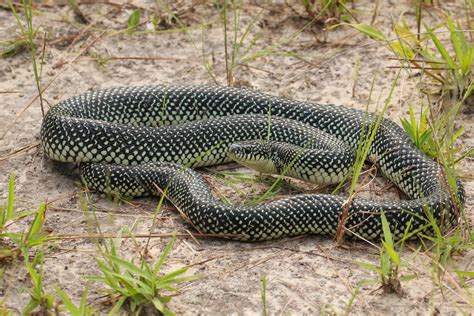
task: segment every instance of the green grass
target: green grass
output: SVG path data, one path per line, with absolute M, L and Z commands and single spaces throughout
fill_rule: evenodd
M 9 309 L 6 304 L 7 303 L 3 302 L 4 301 L 0 302 L 0 316 L 10 316 L 14 315 L 14 314 L 13 310 Z
M 54 294 L 45 292 L 43 285 L 43 268 L 44 256 L 42 251 L 37 251 L 33 260 L 33 262 L 29 262 L 28 254 L 25 254 L 24 261 L 25 265 L 27 269 L 33 286 L 30 291 L 30 299 L 26 306 L 22 312 L 22 315 L 31 315 L 34 311 L 40 314 L 45 315 L 52 312 L 53 308 L 54 298 Z
M 399 71 L 393 83 L 388 96 L 385 100 L 384 105 L 380 112 L 374 114 L 371 120 L 367 119 L 369 105 L 371 101 L 371 98 L 376 77 L 373 78 L 364 116 L 364 124 L 360 133 L 358 146 L 356 150 L 356 155 L 352 172 L 347 175 L 336 188 L 333 193 L 335 193 L 343 184 L 347 179 L 347 178 L 351 176 L 350 186 L 348 192 L 348 197 L 342 209 L 336 234 L 336 240 L 338 245 L 342 245 L 344 238 L 346 228 L 345 223 L 348 216 L 348 211 L 356 192 L 358 181 L 367 158 L 377 131 L 382 121 L 384 115 L 388 107 L 399 78 L 400 73 Z M 369 122 L 369 126 L 365 125 Z
M 15 190 L 14 175 L 9 178 L 8 192 L 7 199 L 0 208 L 0 238 L 2 242 L 2 247 L 0 250 L 0 261 L 4 264 L 12 264 L 22 259 L 32 284 L 30 291 L 30 299 L 22 313 L 24 315 L 29 315 L 34 311 L 40 310 L 40 312 L 50 311 L 53 306 L 54 296 L 50 293 L 45 292 L 43 286 L 43 262 L 44 260 L 43 249 L 48 239 L 47 233 L 43 231 L 43 224 L 45 220 L 46 212 L 46 205 L 42 203 L 36 211 L 16 211 L 14 206 L 15 202 Z M 25 222 L 31 220 L 30 224 L 20 231 L 11 231 L 9 226 L 25 226 Z M 31 262 L 29 258 L 34 258 Z
M 127 23 L 128 26 L 127 31 L 129 34 L 133 34 L 133 33 L 140 23 L 140 19 L 141 15 L 140 10 L 136 9 L 130 14 Z
M 468 157 L 474 156 L 474 149 L 470 149 L 463 151 L 462 147 L 457 145 L 457 141 L 464 131 L 464 126 L 457 130 L 453 130 L 455 120 L 451 117 L 457 114 L 442 114 L 434 121 L 430 107 L 423 107 L 417 121 L 412 105 L 410 105 L 410 115 L 409 119 L 405 118 L 401 118 L 401 122 L 404 129 L 407 134 L 413 141 L 416 147 L 432 158 L 449 157 L 448 162 L 448 166 L 453 166 Z M 457 108 L 461 102 L 453 108 Z M 468 91 L 466 95 L 470 93 Z M 451 118 L 452 122 L 449 121 Z
M 277 40 L 275 44 L 268 45 L 261 47 L 262 38 L 259 32 L 255 30 L 257 23 L 260 21 L 265 9 L 262 8 L 256 15 L 251 17 L 250 22 L 244 27 L 241 23 L 241 18 L 244 7 L 242 0 L 224 0 L 221 8 L 219 8 L 222 18 L 224 45 L 224 53 L 227 85 L 232 86 L 235 81 L 235 74 L 238 69 L 256 60 L 269 56 L 301 57 L 300 54 L 285 51 L 285 48 L 295 41 L 300 35 L 304 31 L 314 24 L 318 17 L 315 17 L 300 29 L 286 37 L 282 37 Z M 232 24 L 232 38 L 228 39 L 228 24 Z M 230 20 L 228 9 L 231 3 L 232 12 Z M 228 46 L 231 47 L 230 54 Z
M 463 159 L 474 155 L 474 149 L 463 150 L 457 144 L 458 137 L 463 133 L 464 128 L 455 129 L 455 123 L 461 108 L 465 105 L 473 91 L 472 76 L 472 63 L 474 55 L 474 49 L 467 39 L 468 34 L 446 14 L 443 24 L 452 46 L 448 48 L 436 35 L 439 30 L 435 31 L 421 21 L 421 14 L 418 13 L 418 23 L 424 26 L 426 33 L 413 33 L 403 18 L 400 23 L 393 25 L 397 37 L 392 41 L 378 29 L 374 27 L 362 24 L 349 24 L 354 28 L 370 37 L 390 49 L 400 61 L 400 68 L 411 73 L 416 69 L 422 72 L 425 84 L 436 87 L 430 91 L 424 90 L 427 100 L 427 106 L 421 110 L 420 116 L 417 120 L 413 109 L 410 105 L 410 117 L 401 119 L 402 125 L 409 137 L 413 140 L 414 144 L 428 155 L 439 161 L 445 171 L 445 181 L 452 192 L 452 197 L 462 221 L 461 226 L 449 234 L 442 227 L 438 227 L 435 219 L 431 217 L 427 224 L 432 227 L 435 232 L 435 236 L 425 236 L 425 240 L 433 245 L 425 245 L 426 249 L 430 249 L 434 246 L 436 257 L 440 265 L 444 267 L 456 249 L 463 249 L 472 242 L 469 237 L 469 225 L 463 208 L 457 198 L 457 189 L 456 182 L 457 174 L 456 165 Z M 450 99 L 449 105 L 445 110 L 440 112 L 432 98 L 432 92 Z M 431 210 L 425 210 L 429 216 Z
M 361 285 L 380 284 L 380 288 L 386 293 L 396 293 L 403 296 L 403 292 L 401 284 L 402 281 L 408 281 L 414 279 L 417 275 L 408 275 L 400 276 L 400 268 L 408 266 L 401 261 L 401 253 L 403 249 L 405 240 L 410 237 L 409 236 L 408 232 L 410 228 L 410 222 L 405 229 L 404 237 L 396 243 L 395 242 L 387 220 L 385 215 L 382 211 L 381 218 L 383 233 L 383 238 L 381 241 L 379 265 L 365 262 L 357 262 L 358 265 L 377 274 L 378 278 L 363 281 Z
M 229 0 L 224 0 L 221 10 L 222 19 L 224 44 L 224 50 L 227 85 L 232 86 L 234 81 L 235 71 L 239 66 L 247 62 L 272 53 L 272 51 L 265 52 L 261 50 L 254 53 L 251 52 L 252 48 L 257 44 L 259 37 L 257 36 L 250 40 L 245 48 L 245 43 L 248 37 L 252 34 L 252 30 L 259 19 L 264 10 L 265 9 L 261 9 L 258 14 L 253 17 L 250 22 L 245 28 L 240 37 L 239 36 L 241 25 L 241 16 L 243 4 L 241 0 L 231 0 L 232 8 L 232 46 L 231 53 L 228 52 L 228 22 L 229 24 L 228 12 Z
M 416 147 L 420 149 L 428 155 L 432 157 L 436 157 L 436 147 L 434 143 L 432 127 L 428 125 L 428 108 L 422 108 L 421 111 L 420 116 L 418 121 L 416 120 L 412 104 L 411 103 L 409 109 L 410 115 L 409 119 L 401 118 L 401 122 L 404 129 L 407 134 L 413 141 Z
M 95 260 L 102 275 L 88 276 L 88 280 L 104 284 L 109 288 L 105 290 L 113 305 L 108 315 L 113 315 L 124 309 L 133 314 L 150 313 L 154 311 L 167 315 L 175 315 L 166 305 L 179 290 L 176 285 L 198 279 L 201 275 L 184 275 L 187 271 L 186 267 L 167 273 L 162 273 L 162 268 L 176 240 L 176 235 L 169 241 L 155 266 L 148 262 L 146 258 L 151 237 L 147 239 L 144 249 L 138 262 L 126 259 L 120 251 L 120 246 L 122 242 L 122 231 L 127 231 L 127 238 L 131 238 L 138 248 L 138 244 L 133 235 L 132 230 L 124 226 L 114 239 L 108 240 L 104 238 L 99 238 L 102 242 L 96 244 L 101 258 Z M 86 199 L 82 199 L 82 205 L 85 213 L 93 213 L 87 216 L 102 237 L 102 232 L 94 210 L 90 208 L 86 194 Z M 166 195 L 167 187 L 161 190 L 161 195 L 149 230 L 151 235 L 155 228 Z M 121 197 L 115 200 L 121 202 Z
M 354 290 L 353 290 L 349 300 L 344 311 L 344 316 L 348 316 L 349 315 L 354 303 L 356 298 L 360 292 L 360 288 L 359 286 Z
M 449 108 L 462 100 L 467 91 L 472 90 L 473 82 L 474 45 L 467 38 L 469 31 L 463 30 L 459 23 L 454 23 L 449 15 L 445 13 L 445 20 L 442 24 L 449 35 L 451 47 L 441 41 L 437 35 L 437 31 L 423 23 L 426 33 L 421 33 L 412 31 L 403 17 L 399 23 L 393 25 L 396 35 L 396 39 L 390 39 L 375 27 L 364 24 L 343 24 L 350 26 L 387 47 L 401 63 L 401 68 L 408 71 L 419 70 L 427 77 L 423 91 L 428 94 L 439 94 L 446 98 Z
M 98 276 L 90 276 L 86 279 L 105 284 L 109 288 L 107 292 L 116 303 L 108 314 L 112 315 L 118 312 L 123 307 L 134 314 L 146 313 L 150 308 L 156 310 L 165 315 L 173 315 L 172 311 L 165 306 L 171 299 L 170 293 L 178 291 L 174 286 L 199 278 L 199 275 L 185 276 L 187 269 L 186 267 L 167 273 L 162 273 L 161 269 L 171 250 L 175 241 L 175 237 L 173 237 L 166 246 L 158 262 L 154 266 L 150 264 L 142 258 L 138 264 L 123 258 L 120 254 L 113 240 L 104 243 L 99 249 L 102 259 L 96 260 L 102 275 Z M 120 234 L 116 239 L 120 241 Z
M 474 149 L 468 149 L 463 152 L 461 147 L 456 145 L 456 141 L 463 132 L 464 127 L 454 131 L 454 125 L 457 114 L 463 103 L 462 99 L 447 112 L 442 113 L 435 119 L 431 112 L 432 108 L 428 107 L 420 113 L 418 121 L 416 119 L 412 107 L 410 110 L 410 119 L 402 119 L 402 124 L 409 137 L 413 139 L 415 145 L 427 154 L 436 159 L 444 167 L 444 178 L 440 179 L 451 192 L 451 198 L 462 223 L 447 235 L 443 227 L 439 227 L 434 218 L 430 217 L 430 221 L 427 224 L 431 226 L 436 235 L 433 236 L 424 236 L 427 242 L 431 242 L 431 245 L 425 245 L 425 249 L 434 249 L 440 265 L 445 268 L 447 259 L 459 250 L 472 247 L 473 240 L 470 236 L 470 225 L 463 206 L 458 199 L 456 179 L 458 178 L 458 173 L 457 166 L 463 159 L 474 156 Z M 467 91 L 463 98 L 465 98 L 471 93 Z M 426 214 L 430 215 L 430 210 L 426 210 Z
M 26 255 L 33 247 L 40 246 L 47 240 L 47 235 L 42 229 L 45 218 L 46 205 L 42 204 L 37 211 L 24 211 L 18 212 L 14 210 L 15 193 L 14 192 L 14 176 L 10 176 L 7 201 L 0 208 L 0 239 L 8 242 L 7 245 L 0 249 L 0 260 L 8 260 L 15 259 L 21 254 Z M 13 223 L 20 223 L 32 217 L 34 216 L 33 220 L 26 230 L 19 232 L 10 231 L 9 228 Z
M 206 168 L 206 171 L 213 175 L 217 181 L 227 187 L 234 189 L 239 195 L 240 200 L 239 204 L 244 205 L 257 205 L 256 201 L 261 198 L 261 194 L 252 190 L 252 192 L 242 192 L 242 184 L 246 184 L 253 185 L 264 182 L 270 187 L 276 181 L 271 177 L 262 177 L 259 175 L 255 176 L 245 171 L 220 171 L 210 168 Z M 268 199 L 273 198 L 280 193 L 283 187 L 280 182 L 277 182 L 270 191 L 270 189 L 265 190 L 265 198 Z M 216 194 L 222 202 L 228 205 L 233 204 L 228 198 L 217 190 Z
M 242 67 L 254 61 L 267 56 L 287 56 L 299 57 L 299 54 L 297 54 L 285 51 L 284 48 L 290 45 L 302 32 L 310 27 L 317 20 L 314 18 L 302 28 L 286 37 L 279 38 L 275 44 L 267 45 L 262 48 L 262 39 L 260 33 L 256 30 L 256 26 L 265 10 L 261 9 L 256 15 L 251 17 L 250 22 L 245 26 L 242 25 L 241 20 L 242 13 L 244 9 L 243 1 L 239 0 L 225 0 L 215 3 L 220 17 L 219 21 L 222 25 L 223 33 L 223 45 L 225 69 L 225 76 L 227 85 L 232 86 L 235 82 L 236 71 Z M 202 64 L 209 76 L 215 84 L 219 84 L 219 79 L 215 72 L 213 64 L 209 61 L 209 57 L 204 51 L 206 34 L 204 24 L 202 26 L 201 41 L 202 51 L 198 46 L 195 40 L 184 24 L 169 7 L 160 0 L 155 1 L 180 27 L 197 52 L 201 53 L 201 58 Z M 231 38 L 229 38 L 229 23 L 231 26 Z
M 92 307 L 88 306 L 87 301 L 88 289 L 86 288 L 81 299 L 79 306 L 75 305 L 67 293 L 57 288 L 56 291 L 63 305 L 63 309 L 66 310 L 69 315 L 74 316 L 88 316 L 99 315 L 98 311 L 97 311 Z
M 460 226 L 450 232 L 444 227 L 440 227 L 429 209 L 425 210 L 428 219 L 425 227 L 435 232 L 433 236 L 423 236 L 419 241 L 427 253 L 432 253 L 433 267 L 436 275 L 441 276 L 451 269 L 451 257 L 473 247 L 473 240 L 469 231 L 469 224 L 462 206 L 459 202 L 456 194 L 457 190 L 456 182 L 457 174 L 455 167 L 461 160 L 474 154 L 472 149 L 463 151 L 456 143 L 459 137 L 464 131 L 463 127 L 455 130 L 455 123 L 461 108 L 472 93 L 472 69 L 473 47 L 466 39 L 465 31 L 461 31 L 459 24 L 455 24 L 447 14 L 444 25 L 447 28 L 452 47 L 448 48 L 440 40 L 432 29 L 425 24 L 426 34 L 416 34 L 412 32 L 405 21 L 395 25 L 396 39 L 391 41 L 377 28 L 361 24 L 352 24 L 351 26 L 389 48 L 400 60 L 402 69 L 411 72 L 415 69 L 420 70 L 430 79 L 430 85 L 435 81 L 436 87 L 434 92 L 450 98 L 449 107 L 442 113 L 435 107 L 430 97 L 434 90 L 427 92 L 428 106 L 423 107 L 418 120 L 411 105 L 409 118 L 401 118 L 402 125 L 407 134 L 418 148 L 437 160 L 443 165 L 447 184 L 453 193 L 452 197 L 462 222 Z M 360 263 L 361 266 L 376 273 L 379 278 L 367 282 L 373 284 L 379 283 L 384 291 L 401 293 L 401 281 L 413 279 L 414 275 L 400 276 L 399 269 L 406 266 L 417 254 L 416 250 L 408 260 L 402 261 L 401 256 L 403 244 L 394 244 L 389 228 L 384 223 L 384 238 L 380 252 L 380 261 L 378 265 L 370 263 Z M 466 303 L 474 307 L 472 297 L 467 288 L 465 290 Z M 462 271 L 467 275 L 471 275 L 471 271 Z M 438 286 L 443 287 L 443 283 L 439 282 Z M 406 236 L 400 242 L 410 237 Z
M 4 58 L 8 57 L 12 57 L 23 52 L 24 51 L 29 47 L 29 42 L 24 37 L 20 36 L 12 39 L 2 40 L 0 42 L 0 56 Z

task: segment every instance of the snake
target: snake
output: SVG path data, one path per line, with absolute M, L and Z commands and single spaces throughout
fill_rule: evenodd
M 447 185 L 445 168 L 418 149 L 399 125 L 381 115 L 333 104 L 322 104 L 275 96 L 247 88 L 200 85 L 164 85 L 113 87 L 89 91 L 62 101 L 51 107 L 43 119 L 41 130 L 41 143 L 45 155 L 56 161 L 79 163 L 82 180 L 89 189 L 126 196 L 164 195 L 200 233 L 242 241 L 261 241 L 305 234 L 335 236 L 341 229 L 346 236 L 371 240 L 381 239 L 384 235 L 384 223 L 387 223 L 393 237 L 398 239 L 429 234 L 436 226 L 446 228 L 455 226 L 465 199 L 464 187 L 459 179 L 451 186 Z M 353 198 L 332 194 L 301 194 L 254 205 L 230 205 L 215 197 L 208 183 L 195 168 L 227 163 L 233 158 L 270 174 L 290 168 L 289 175 L 312 181 L 334 184 L 351 174 L 360 147 L 368 149 L 365 158 L 406 195 L 406 199 L 394 200 Z

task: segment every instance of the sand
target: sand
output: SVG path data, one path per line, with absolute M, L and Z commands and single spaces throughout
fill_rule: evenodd
M 415 252 L 421 245 L 413 242 L 403 253 L 400 275 L 416 275 L 413 280 L 401 283 L 404 295 L 382 293 L 378 284 L 359 286 L 363 280 L 374 280 L 378 275 L 359 266 L 356 262 L 379 263 L 379 249 L 365 242 L 347 241 L 343 247 L 337 247 L 333 239 L 315 236 L 306 236 L 261 243 L 244 243 L 208 238 L 190 238 L 196 231 L 171 207 L 165 207 L 158 219 L 154 233 L 170 234 L 175 231 L 180 234 L 164 267 L 167 272 L 183 266 L 189 266 L 188 274 L 202 274 L 202 278 L 185 285 L 167 306 L 178 314 L 258 314 L 262 312 L 261 283 L 262 275 L 266 274 L 268 310 L 270 314 L 297 314 L 344 313 L 357 289 L 350 311 L 355 314 L 454 314 L 472 311 L 473 298 L 461 286 L 473 291 L 472 278 L 462 285 L 454 270 L 472 271 L 473 249 L 467 249 L 453 256 L 448 263 L 448 273 L 437 277 L 431 257 L 436 253 Z M 47 36 L 42 77 L 45 110 L 59 101 L 88 90 L 114 86 L 160 84 L 215 84 L 202 62 L 207 59 L 218 84 L 226 85 L 223 33 L 214 1 L 180 1 L 169 6 L 189 29 L 185 32 L 175 31 L 181 27 L 151 1 L 132 1 L 133 5 L 81 4 L 80 9 L 93 25 L 88 27 L 78 23 L 68 6 L 38 5 L 33 24 L 38 27 L 38 47 L 43 48 L 42 37 Z M 51 234 L 74 236 L 49 243 L 45 246 L 44 283 L 46 292 L 61 288 L 77 303 L 85 287 L 89 288 L 88 303 L 104 313 L 110 307 L 103 293 L 105 287 L 83 277 L 100 273 L 95 260 L 98 255 L 96 240 L 85 236 L 98 231 L 113 236 L 125 226 L 137 234 L 147 234 L 151 226 L 157 199 L 142 199 L 119 203 L 97 194 L 90 195 L 89 207 L 85 209 L 80 205 L 85 199 L 76 166 L 54 162 L 44 157 L 38 143 L 42 114 L 32 70 L 30 54 L 26 51 L 15 56 L 0 59 L 0 200 L 6 200 L 8 175 L 15 174 L 17 211 L 36 209 L 42 201 L 49 203 L 44 226 Z M 397 65 L 389 51 L 348 27 L 326 30 L 321 22 L 300 31 L 310 20 L 298 1 L 276 1 L 272 5 L 259 1 L 246 1 L 241 17 L 240 35 L 260 12 L 245 44 L 258 39 L 251 53 L 280 44 L 282 49 L 235 67 L 233 84 L 297 99 L 364 109 L 369 99 L 370 86 L 375 79 L 370 106 L 371 111 L 387 98 L 398 71 L 388 67 Z M 417 114 L 427 101 L 420 88 L 423 77 L 415 72 L 401 71 L 386 116 L 399 123 L 401 117 L 407 117 L 409 105 L 413 104 Z M 4 273 L 0 286 L 0 297 L 15 313 L 19 313 L 28 301 L 31 284 L 22 260 L 3 264 Z M 273 179 L 240 169 L 257 179 L 257 183 L 229 184 L 206 170 L 201 171 L 213 186 L 215 191 L 237 204 L 264 192 Z M 409 25 L 415 26 L 414 1 L 391 2 L 380 1 L 379 13 L 374 23 L 390 36 L 394 35 L 390 29 L 391 21 L 404 13 Z M 399 199 L 401 194 L 384 179 L 378 177 L 365 186 L 361 197 Z M 142 22 L 134 34 L 121 33 L 133 8 L 141 8 L 143 22 L 156 14 L 160 17 L 159 32 L 147 31 L 153 24 Z M 472 222 L 473 193 L 473 160 L 465 160 L 458 166 L 467 191 L 466 213 Z M 459 139 L 459 146 L 474 147 L 474 127 L 472 115 L 463 110 L 459 115 L 457 125 L 466 129 Z M 10 39 L 18 35 L 18 27 L 10 10 L 0 9 L 0 39 Z M 124 240 L 120 248 L 124 257 L 138 259 L 145 248 L 147 238 Z M 291 180 L 283 185 L 277 197 L 299 192 L 331 192 L 331 188 L 307 185 L 296 191 Z M 169 238 L 151 238 L 148 248 L 148 262 L 156 262 Z M 370 1 L 357 1 L 358 19 L 370 23 L 374 6 Z M 446 2 L 443 7 L 462 20 L 462 1 Z M 424 22 L 436 25 L 436 9 L 425 11 Z M 30 220 L 12 225 L 9 229 L 20 232 Z M 113 57 L 104 64 L 94 60 L 100 57 Z M 233 170 L 238 167 L 234 164 L 218 170 Z M 99 222 L 93 222 L 92 209 Z

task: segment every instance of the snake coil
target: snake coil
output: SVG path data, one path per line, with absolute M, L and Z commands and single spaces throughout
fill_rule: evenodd
M 167 198 L 177 206 L 201 232 L 239 240 L 266 240 L 307 233 L 334 235 L 338 227 L 345 198 L 333 195 L 313 194 L 295 196 L 252 207 L 226 205 L 214 198 L 208 186 L 199 174 L 183 165 L 194 167 L 213 165 L 228 162 L 226 151 L 232 143 L 269 136 L 271 140 L 298 145 L 312 139 L 325 138 L 327 142 L 355 151 L 377 116 L 341 106 L 295 101 L 250 90 L 215 86 L 158 86 L 111 88 L 90 92 L 62 101 L 50 109 L 43 122 L 41 132 L 42 145 L 46 155 L 55 160 L 81 163 L 82 178 L 89 188 L 133 196 L 160 194 L 157 188 L 166 189 Z M 349 206 L 348 215 L 343 224 L 349 235 L 370 239 L 382 237 L 381 212 L 385 214 L 394 237 L 401 238 L 405 233 L 430 232 L 430 218 L 434 218 L 438 226 L 452 226 L 458 218 L 458 202 L 464 203 L 464 189 L 459 180 L 453 195 L 443 182 L 443 169 L 417 149 L 399 126 L 387 119 L 382 119 L 371 144 L 368 157 L 392 181 L 408 196 L 409 200 L 389 201 L 355 199 Z M 329 153 L 328 156 L 321 155 L 316 158 L 329 178 L 338 169 L 352 167 L 351 163 Z

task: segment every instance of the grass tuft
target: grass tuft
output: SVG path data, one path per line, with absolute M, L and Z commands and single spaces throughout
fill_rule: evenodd
M 169 293 L 178 291 L 176 285 L 194 280 L 200 277 L 199 275 L 185 276 L 187 268 L 182 268 L 165 274 L 161 272 L 162 267 L 175 241 L 175 235 L 166 246 L 157 264 L 154 267 L 141 258 L 139 265 L 127 260 L 120 256 L 117 248 L 113 240 L 104 243 L 103 247 L 99 248 L 102 258 L 96 260 L 102 275 L 100 276 L 90 276 L 86 278 L 107 285 L 109 288 L 108 292 L 115 303 L 109 314 L 116 314 L 123 306 L 130 312 L 136 314 L 145 313 L 155 310 L 165 315 L 174 315 L 172 311 L 165 306 L 172 299 Z M 116 240 L 121 240 L 119 235 Z
M 384 293 L 395 293 L 401 296 L 404 294 L 401 286 L 401 282 L 411 280 L 417 277 L 415 275 L 408 275 L 400 276 L 399 269 L 407 265 L 406 263 L 402 262 L 400 254 L 402 252 L 404 245 L 404 241 L 409 237 L 408 232 L 410 228 L 410 224 L 405 228 L 404 238 L 400 239 L 397 244 L 394 242 L 394 238 L 391 231 L 385 214 L 382 211 L 381 216 L 383 235 L 381 243 L 379 261 L 379 265 L 363 262 L 355 262 L 361 267 L 374 272 L 379 276 L 375 279 L 362 281 L 361 285 L 366 285 L 379 284 Z
M 342 23 L 338 25 L 348 25 L 371 38 L 381 43 L 390 50 L 401 63 L 401 68 L 410 71 L 414 69 L 420 71 L 431 79 L 425 82 L 425 86 L 422 91 L 428 94 L 438 94 L 448 100 L 448 109 L 462 100 L 462 102 L 469 100 L 464 98 L 465 93 L 472 90 L 473 82 L 474 44 L 467 40 L 467 34 L 471 30 L 463 30 L 459 23 L 454 23 L 451 17 L 445 12 L 445 19 L 443 23 L 450 37 L 451 49 L 440 40 L 433 29 L 423 23 L 427 33 L 413 32 L 403 17 L 399 23 L 393 26 L 396 34 L 396 39 L 389 39 L 380 30 L 371 25 Z M 431 49 L 434 45 L 435 50 Z
M 53 312 L 54 295 L 51 293 L 46 293 L 43 287 L 43 269 L 44 255 L 42 251 L 37 251 L 33 260 L 33 262 L 29 262 L 28 256 L 25 252 L 24 257 L 24 262 L 29 274 L 31 280 L 33 284 L 33 286 L 30 291 L 30 299 L 26 306 L 22 312 L 22 315 L 31 315 L 35 310 L 39 308 L 39 311 L 35 311 L 41 315 L 46 315 Z
M 18 212 L 14 210 L 14 202 L 15 198 L 14 187 L 14 176 L 10 176 L 7 201 L 0 208 L 0 239 L 7 241 L 6 246 L 0 249 L 0 260 L 15 259 L 21 254 L 27 254 L 31 248 L 42 245 L 47 239 L 47 235 L 42 229 L 45 218 L 46 210 L 46 205 L 42 204 L 37 211 L 24 211 Z M 8 230 L 9 226 L 31 216 L 34 215 L 34 219 L 25 232 L 12 232 Z

